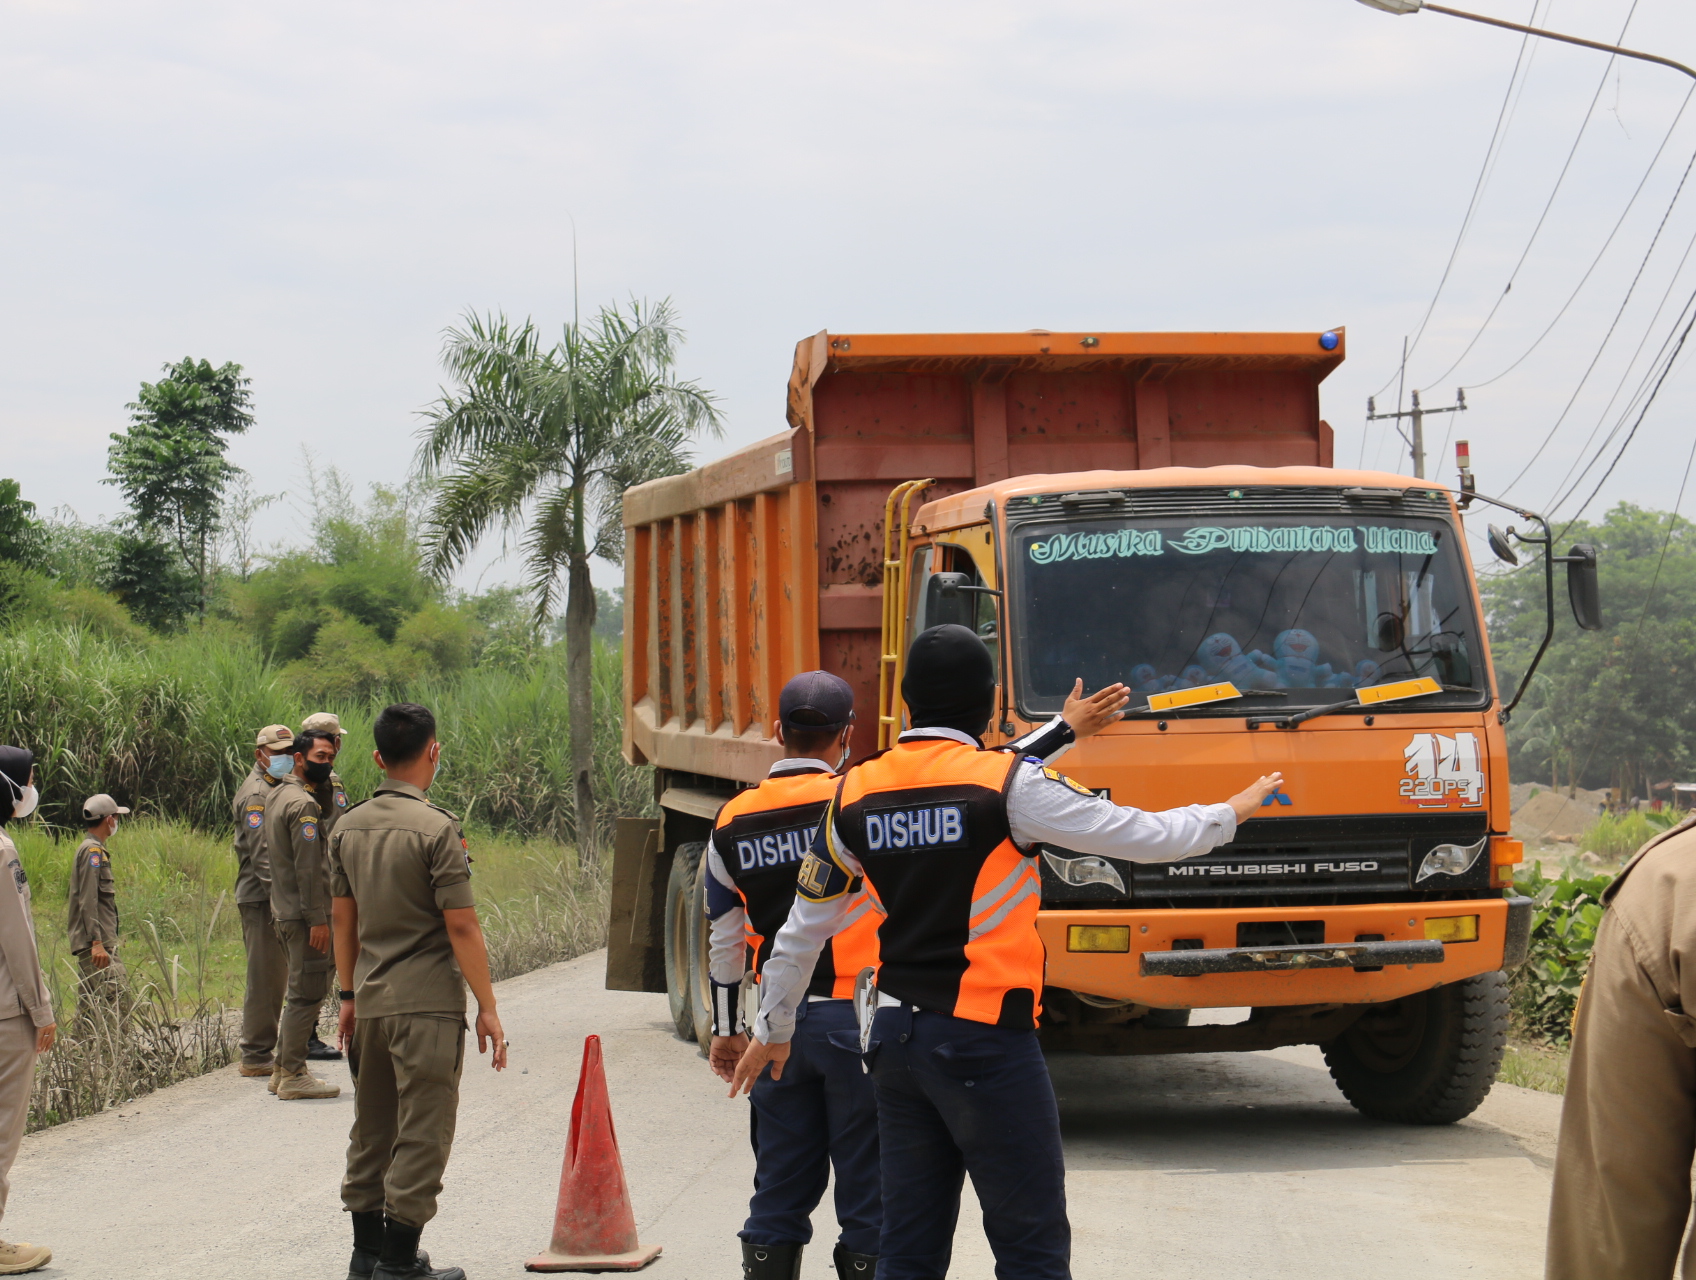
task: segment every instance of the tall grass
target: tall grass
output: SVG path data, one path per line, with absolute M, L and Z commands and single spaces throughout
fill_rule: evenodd
M 350 733 L 337 767 L 355 799 L 368 795 L 379 779 L 370 758 L 372 721 L 383 703 L 399 697 L 428 704 L 437 715 L 446 764 L 433 796 L 469 821 L 520 834 L 575 838 L 573 792 L 567 752 L 568 703 L 562 646 L 549 647 L 515 671 L 492 666 L 421 682 L 384 698 L 327 706 L 306 706 L 252 640 L 214 625 L 165 641 L 116 640 L 72 627 L 32 624 L 0 635 L 0 741 L 30 748 L 37 755 L 45 821 L 72 826 L 85 796 L 106 791 L 139 812 L 222 832 L 229 822 L 229 802 L 251 760 L 255 731 L 266 723 L 298 724 L 311 711 L 334 710 Z M 617 817 L 651 812 L 652 800 L 645 772 L 626 767 L 619 755 L 621 712 L 620 656 L 616 646 L 597 644 L 594 662 L 595 770 L 604 848 Z
M 1636 810 L 1618 814 L 1604 814 L 1586 829 L 1580 841 L 1580 848 L 1594 853 L 1605 861 L 1624 861 L 1646 842 L 1672 825 L 1676 815 Z

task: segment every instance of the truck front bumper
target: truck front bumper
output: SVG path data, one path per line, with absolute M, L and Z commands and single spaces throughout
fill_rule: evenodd
M 1046 984 L 1102 997 L 1131 1001 L 1157 1008 L 1187 1008 L 1377 1003 L 1515 965 L 1526 957 L 1533 903 L 1521 898 L 1279 908 L 1044 910 L 1036 921 L 1047 950 Z M 1238 945 L 1238 926 L 1269 922 L 1323 924 L 1323 943 L 1271 947 Z M 1068 950 L 1073 926 L 1085 926 L 1096 939 L 1102 927 L 1125 929 L 1129 944 L 1123 951 Z M 1427 935 L 1427 920 L 1478 916 L 1476 941 L 1433 942 Z

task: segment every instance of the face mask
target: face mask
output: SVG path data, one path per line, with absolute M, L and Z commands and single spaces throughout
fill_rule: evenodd
M 321 785 L 329 780 L 333 767 L 332 762 L 314 762 L 308 761 L 305 765 L 305 779 L 314 786 Z
M 291 756 L 280 754 L 275 754 L 270 757 L 265 770 L 269 776 L 279 780 L 288 776 L 293 770 L 293 760 Z
M 39 794 L 36 787 L 32 785 L 26 785 L 22 790 L 20 797 L 14 806 L 13 819 L 20 819 L 30 816 L 36 809 L 39 799 Z

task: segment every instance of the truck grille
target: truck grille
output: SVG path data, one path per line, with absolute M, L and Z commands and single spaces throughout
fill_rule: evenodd
M 1487 834 L 1484 814 L 1469 815 L 1361 815 L 1318 818 L 1252 819 L 1240 827 L 1235 841 L 1206 855 L 1173 863 L 1138 863 L 1108 858 L 1092 858 L 1050 845 L 1042 848 L 1043 904 L 1052 907 L 1124 906 L 1149 907 L 1311 906 L 1354 902 L 1438 899 L 1489 891 L 1489 859 L 1481 857 L 1465 874 L 1432 876 L 1416 885 L 1413 880 L 1426 854 L 1439 844 L 1472 844 Z

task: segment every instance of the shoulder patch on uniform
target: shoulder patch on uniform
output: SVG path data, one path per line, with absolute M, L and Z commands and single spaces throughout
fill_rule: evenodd
M 99 846 L 95 846 L 88 851 L 87 863 L 90 868 L 98 868 L 106 864 L 107 856 L 103 848 Z
M 1048 766 L 1043 766 L 1041 772 L 1046 778 L 1061 783 L 1079 794 L 1093 798 L 1095 793 L 1073 779 Z
M 19 859 L 14 858 L 10 864 L 12 869 L 16 885 L 20 892 L 28 888 L 28 876 Z
M 347 808 L 348 804 L 346 792 L 339 788 L 335 790 L 333 797 L 334 803 L 338 808 Z
M 257 829 L 262 826 L 264 815 L 264 806 L 260 804 L 251 804 L 247 807 L 245 822 L 247 827 L 251 829 Z
M 300 824 L 300 834 L 302 839 L 308 841 L 316 841 L 318 834 L 318 826 L 315 818 L 304 818 Z

